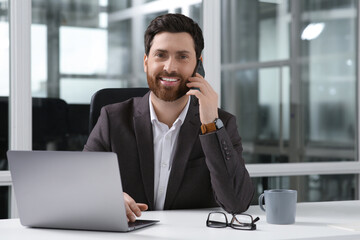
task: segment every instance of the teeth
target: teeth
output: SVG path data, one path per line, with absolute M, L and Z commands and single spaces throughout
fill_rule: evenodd
M 166 81 L 173 82 L 177 81 L 177 79 L 169 78 L 162 78 L 162 80 Z

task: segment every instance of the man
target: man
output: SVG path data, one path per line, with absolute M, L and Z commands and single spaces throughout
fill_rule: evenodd
M 191 19 L 181 14 L 168 14 L 155 18 L 148 27 L 145 33 L 145 44 L 144 67 L 150 92 L 141 98 L 134 98 L 124 102 L 110 105 L 103 108 L 99 119 L 84 148 L 85 151 L 111 151 L 117 153 L 121 175 L 128 220 L 133 221 L 145 210 L 199 208 L 220 206 L 230 213 L 241 213 L 248 208 L 254 192 L 250 178 L 241 155 L 242 153 L 241 139 L 238 135 L 235 116 L 218 109 L 218 95 L 204 78 L 195 71 L 204 46 L 201 28 Z

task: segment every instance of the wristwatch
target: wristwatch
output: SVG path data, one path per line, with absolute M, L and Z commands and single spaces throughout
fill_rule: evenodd
M 201 126 L 201 130 L 202 134 L 204 134 L 208 133 L 213 132 L 220 129 L 224 126 L 222 121 L 220 120 L 222 119 L 216 118 L 214 121 L 214 122 L 207 124 L 202 124 Z

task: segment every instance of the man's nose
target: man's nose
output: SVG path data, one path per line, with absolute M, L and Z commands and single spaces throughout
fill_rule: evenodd
M 170 58 L 165 62 L 164 66 L 164 70 L 169 73 L 173 72 L 177 72 L 177 66 L 178 68 L 176 60 L 172 58 Z

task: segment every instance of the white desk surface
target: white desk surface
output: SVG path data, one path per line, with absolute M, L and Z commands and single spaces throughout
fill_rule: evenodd
M 251 206 L 247 212 L 255 217 L 258 216 L 262 219 L 257 223 L 257 230 L 251 231 L 236 230 L 229 227 L 221 229 L 208 228 L 205 223 L 207 218 L 208 213 L 215 209 L 187 210 L 157 211 L 143 213 L 142 219 L 157 219 L 161 221 L 153 226 L 128 233 L 105 232 L 89 231 L 65 230 L 43 229 L 28 228 L 21 225 L 19 219 L 0 220 L 0 239 L 3 240 L 15 239 L 40 240 L 74 239 L 78 240 L 85 239 L 89 240 L 96 239 L 177 239 L 223 239 L 227 240 L 236 239 L 302 239 L 335 240 L 360 239 L 360 201 L 342 201 L 336 202 L 298 203 L 297 208 L 296 223 L 291 225 L 274 225 L 266 223 L 265 214 L 260 210 L 258 206 Z

